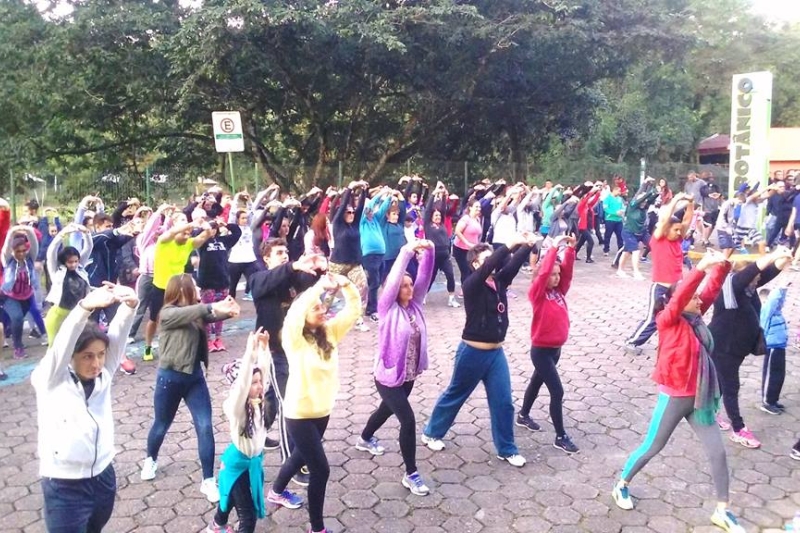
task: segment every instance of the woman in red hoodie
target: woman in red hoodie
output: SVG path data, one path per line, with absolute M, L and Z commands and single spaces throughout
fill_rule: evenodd
M 673 285 L 657 304 L 656 321 L 659 337 L 658 356 L 652 378 L 658 385 L 658 398 L 645 441 L 629 457 L 611 494 L 617 506 L 628 511 L 634 508 L 629 492 L 628 484 L 641 469 L 663 449 L 680 421 L 685 419 L 698 437 L 708 457 L 718 503 L 710 521 L 728 533 L 745 533 L 733 514 L 728 510 L 729 478 L 726 455 L 720 431 L 715 422 L 715 415 L 719 407 L 720 394 L 716 371 L 710 355 L 713 351 L 714 339 L 701 317 L 713 303 L 730 268 L 730 264 L 721 253 L 712 250 L 707 253 L 690 273 L 678 285 Z M 697 290 L 710 270 L 709 278 L 701 292 Z
M 535 431 L 540 430 L 540 426 L 530 418 L 530 411 L 542 385 L 546 385 L 550 395 L 550 416 L 556 432 L 555 447 L 571 454 L 580 451 L 563 429 L 563 399 L 564 391 L 557 368 L 562 346 L 567 341 L 570 325 L 567 304 L 565 298 L 572 281 L 575 258 L 575 249 L 576 239 L 572 236 L 561 236 L 556 238 L 544 257 L 529 290 L 529 299 L 533 308 L 533 315 L 531 327 L 531 358 L 535 369 L 524 396 L 522 407 L 516 418 L 516 425 Z M 558 254 L 563 248 L 563 257 L 559 263 Z

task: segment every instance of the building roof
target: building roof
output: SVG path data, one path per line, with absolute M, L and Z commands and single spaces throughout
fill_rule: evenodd
M 770 143 L 770 161 L 776 162 L 783 161 L 800 161 L 800 128 L 771 128 L 769 141 Z M 730 136 L 717 133 L 700 141 L 698 148 L 699 156 L 720 155 L 729 153 L 729 148 L 731 141 Z

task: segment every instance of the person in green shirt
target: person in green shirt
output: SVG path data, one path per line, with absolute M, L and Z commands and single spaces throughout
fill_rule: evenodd
M 624 266 L 628 258 L 632 256 L 633 279 L 644 280 L 643 276 L 639 270 L 640 255 L 639 242 L 647 246 L 650 236 L 647 230 L 647 211 L 650 205 L 655 201 L 659 194 L 655 186 L 655 180 L 651 177 L 647 177 L 636 194 L 631 200 L 626 209 L 622 232 L 623 244 L 622 250 L 617 252 L 617 256 L 613 264 L 618 267 L 617 276 L 626 279 L 628 275 L 624 270 Z
M 172 276 L 184 273 L 185 267 L 192 251 L 200 247 L 209 239 L 213 232 L 211 226 L 206 222 L 188 222 L 186 216 L 183 212 L 176 212 L 171 215 L 171 227 L 158 238 L 155 249 L 153 285 L 149 303 L 150 320 L 145 326 L 145 351 L 143 355 L 143 361 L 153 361 L 152 346 L 152 341 L 156 331 L 158 316 L 163 305 L 166 286 Z M 198 235 L 192 237 L 193 230 L 202 229 Z
M 604 250 L 604 255 L 608 257 L 612 234 L 616 236 L 617 244 L 617 250 L 622 249 L 623 244 L 622 239 L 622 223 L 625 206 L 624 201 L 621 195 L 621 189 L 617 186 L 612 188 L 610 194 L 603 199 L 603 208 L 605 219 Z

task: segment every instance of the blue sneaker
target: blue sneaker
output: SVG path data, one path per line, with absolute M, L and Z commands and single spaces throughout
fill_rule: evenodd
M 251 301 L 252 303 L 253 299 L 252 295 L 250 292 L 246 292 L 243 297 L 243 301 Z
M 281 506 L 290 509 L 296 509 L 301 507 L 303 503 L 303 498 L 288 490 L 285 490 L 279 494 L 270 489 L 270 490 L 267 496 L 267 501 L 275 505 Z

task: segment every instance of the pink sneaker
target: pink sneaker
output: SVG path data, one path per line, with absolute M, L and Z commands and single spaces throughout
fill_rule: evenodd
M 26 353 L 24 348 L 15 348 L 14 350 L 13 357 L 16 359 L 23 359 L 27 357 L 27 353 Z
M 738 431 L 732 432 L 730 436 L 730 440 L 743 446 L 752 449 L 759 448 L 761 445 L 760 441 L 745 427 Z
M 216 338 L 215 341 L 216 351 L 220 352 L 223 351 L 227 351 L 227 349 L 223 342 L 224 341 L 220 338 Z
M 209 353 L 213 353 L 218 351 L 217 346 L 215 340 L 211 339 L 210 338 L 207 342 L 207 349 Z
M 716 422 L 721 431 L 727 431 L 731 429 L 731 425 L 728 421 L 723 418 L 721 414 L 717 414 L 716 417 Z

